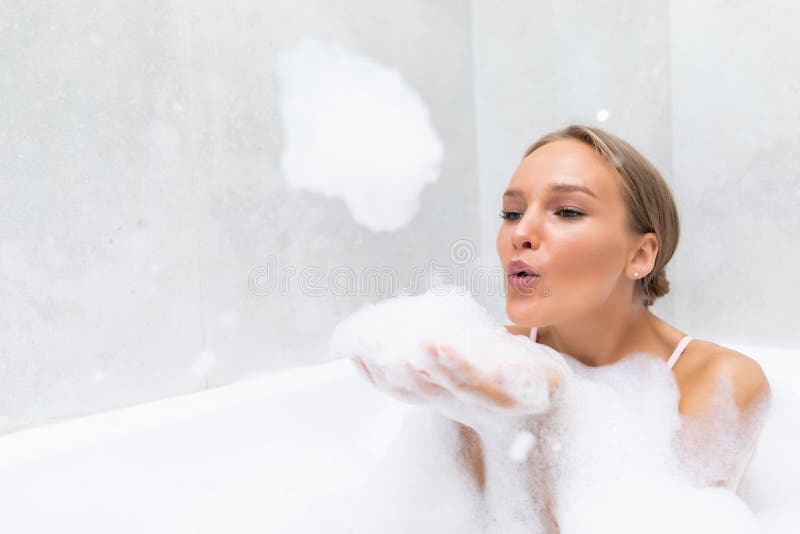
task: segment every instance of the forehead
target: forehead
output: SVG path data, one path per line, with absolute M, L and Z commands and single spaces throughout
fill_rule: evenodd
M 509 188 L 521 189 L 527 193 L 544 194 L 551 183 L 566 183 L 586 186 L 594 192 L 598 200 L 612 201 L 619 196 L 616 170 L 591 147 L 580 141 L 572 139 L 564 139 L 551 142 L 539 148 L 524 158 L 512 177 Z

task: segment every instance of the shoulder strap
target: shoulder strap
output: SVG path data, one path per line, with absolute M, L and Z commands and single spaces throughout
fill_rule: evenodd
M 675 349 L 668 360 L 667 364 L 671 369 L 679 358 L 688 344 L 693 338 L 687 334 L 680 340 Z

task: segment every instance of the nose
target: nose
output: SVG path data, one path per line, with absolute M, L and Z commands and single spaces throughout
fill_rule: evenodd
M 534 248 L 538 248 L 540 241 L 538 227 L 536 222 L 532 216 L 531 212 L 527 212 L 518 222 L 515 226 L 512 232 L 512 243 L 515 249 Z
M 534 248 L 532 240 L 526 236 L 520 236 L 515 234 L 512 239 L 515 250 L 516 249 Z

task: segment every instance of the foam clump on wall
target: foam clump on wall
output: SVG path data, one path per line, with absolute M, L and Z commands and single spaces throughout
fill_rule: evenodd
M 408 224 L 419 210 L 419 198 L 424 186 L 438 180 L 444 149 L 425 102 L 398 70 L 382 65 L 370 58 L 338 44 L 314 39 L 307 39 L 279 54 L 276 72 L 279 88 L 279 109 L 284 131 L 284 144 L 280 164 L 282 173 L 290 186 L 342 199 L 356 222 L 373 231 L 394 231 Z

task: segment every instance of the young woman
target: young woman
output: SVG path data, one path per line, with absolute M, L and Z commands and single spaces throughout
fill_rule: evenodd
M 626 142 L 600 129 L 573 125 L 542 137 L 530 147 L 510 181 L 502 199 L 502 224 L 497 237 L 497 250 L 506 274 L 507 315 L 515 325 L 505 327 L 513 334 L 525 335 L 589 366 L 611 365 L 629 353 L 648 352 L 664 360 L 673 372 L 680 394 L 679 411 L 682 416 L 700 421 L 720 384 L 730 382 L 733 399 L 743 415 L 750 407 L 770 398 L 769 384 L 759 364 L 747 356 L 708 341 L 695 339 L 651 313 L 648 306 L 670 290 L 664 269 L 676 249 L 679 237 L 679 219 L 670 189 L 653 165 Z M 471 374 L 469 381 L 453 376 L 456 387 L 468 388 L 500 406 L 511 401 L 507 392 L 490 376 L 481 376 L 478 370 L 450 350 L 461 371 Z M 481 439 L 470 427 L 462 426 L 463 450 L 480 488 L 484 478 Z M 421 397 L 448 394 L 446 388 L 421 371 L 415 394 Z M 745 466 L 739 464 L 709 483 L 735 488 Z M 369 377 L 370 369 L 358 360 Z

